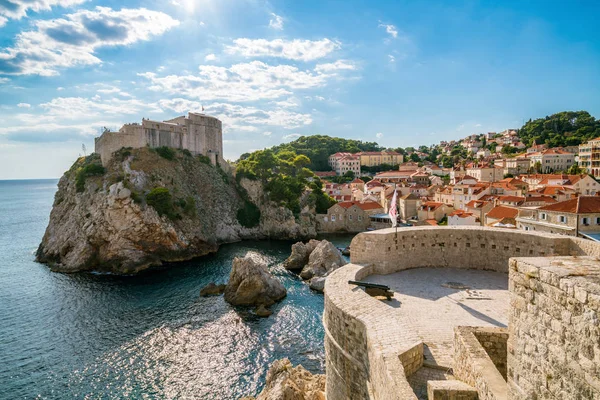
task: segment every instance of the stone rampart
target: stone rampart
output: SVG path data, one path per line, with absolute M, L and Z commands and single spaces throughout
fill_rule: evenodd
M 223 161 L 222 124 L 219 119 L 201 114 L 189 113 L 187 117 L 179 117 L 163 122 L 144 119 L 141 124 L 126 124 L 117 132 L 104 132 L 95 142 L 95 152 L 100 154 L 103 165 L 107 165 L 114 152 L 124 147 L 140 148 L 145 146 L 154 147 L 160 147 L 164 146 L 173 148 L 189 150 L 193 155 L 202 154 L 209 157 L 214 164 Z
M 479 394 L 479 400 L 507 400 L 507 389 L 506 380 L 497 366 L 503 364 L 505 371 L 506 355 L 506 343 L 509 332 L 504 328 L 456 327 L 454 344 L 455 354 L 455 360 L 454 375 L 462 381 L 476 388 Z
M 548 256 L 573 256 L 600 255 L 600 243 L 557 235 L 479 227 L 414 227 L 395 230 L 389 229 L 358 234 L 351 243 L 351 263 L 337 270 L 328 277 L 325 287 L 325 307 L 323 321 L 326 333 L 327 400 L 350 399 L 417 399 L 407 381 L 407 376 L 422 365 L 423 344 L 409 326 L 403 326 L 389 317 L 389 305 L 366 294 L 362 289 L 348 284 L 348 280 L 359 280 L 373 274 L 389 274 L 411 268 L 426 267 L 446 267 L 491 270 L 509 273 L 509 258 L 514 257 L 530 257 L 523 260 L 546 260 Z M 538 299 L 558 316 L 558 311 L 576 315 L 579 333 L 596 339 L 595 346 L 589 339 L 574 355 L 581 370 L 579 384 L 565 384 L 572 390 L 588 390 L 588 394 L 600 389 L 596 375 L 590 375 L 600 364 L 600 349 L 598 345 L 598 321 L 596 312 L 600 306 L 595 294 L 586 292 L 584 305 L 566 305 L 583 299 L 583 291 L 563 288 L 572 294 L 570 299 L 551 307 L 544 297 L 517 293 L 514 315 L 511 310 L 511 324 L 517 323 L 522 315 L 529 313 L 517 330 L 511 329 L 512 337 L 508 344 L 508 377 L 517 391 L 522 394 L 528 390 L 541 390 L 541 370 L 525 353 L 533 351 L 519 335 L 531 326 L 530 320 L 546 324 L 549 317 L 541 313 L 541 308 L 532 309 L 527 303 L 532 298 Z M 506 382 L 498 368 L 502 369 L 500 358 L 502 343 L 487 350 L 499 357 L 494 363 L 477 337 L 472 333 L 474 343 L 483 353 L 499 379 L 495 382 L 483 380 L 484 385 L 504 384 L 506 394 Z M 583 344 L 582 340 L 569 336 L 572 342 L 566 342 L 560 335 L 556 345 L 546 344 L 536 347 L 548 360 L 557 361 L 570 343 Z M 550 343 L 540 329 L 530 339 Z M 522 379 L 529 374 L 537 377 L 532 383 Z M 592 325 L 585 327 L 582 321 L 587 321 Z M 516 395 L 515 399 L 531 398 Z M 557 396 L 541 398 L 570 398 Z M 511 357 L 515 368 L 511 371 Z M 510 289 L 517 288 L 510 282 Z M 576 292 L 581 299 L 574 298 Z M 593 370 L 588 361 L 594 363 Z M 563 330 L 571 329 L 562 325 Z
M 517 258 L 511 260 L 509 278 L 512 310 L 509 319 L 508 364 L 508 383 L 511 399 L 600 399 L 600 262 L 597 257 L 552 257 L 548 258 Z

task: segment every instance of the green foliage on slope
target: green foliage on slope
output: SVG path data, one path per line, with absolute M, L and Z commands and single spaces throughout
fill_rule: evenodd
M 306 167 L 312 163 L 307 156 L 287 150 L 276 153 L 270 149 L 253 152 L 237 163 L 236 175 L 238 180 L 244 177 L 262 182 L 270 200 L 274 201 L 288 208 L 297 215 L 301 212 L 300 198 L 309 185 L 309 179 L 315 179 L 314 174 Z M 310 198 L 321 206 L 330 203 L 329 197 L 320 190 L 315 192 L 314 188 Z
M 337 152 L 347 152 L 354 153 L 362 151 L 379 151 L 385 149 L 374 142 L 365 142 L 357 140 L 331 137 L 326 135 L 313 135 L 311 136 L 303 136 L 291 142 L 278 145 L 272 148 L 273 153 L 278 154 L 288 151 L 300 155 L 304 155 L 310 159 L 310 163 L 306 166 L 313 171 L 325 171 L 330 170 L 328 163 L 328 157 Z M 241 159 L 250 155 L 248 154 L 243 154 Z
M 94 153 L 92 155 L 78 159 L 74 165 L 76 173 L 75 177 L 76 187 L 76 191 L 79 193 L 84 192 L 85 188 L 85 183 L 87 178 L 93 176 L 100 176 L 105 174 L 105 168 L 101 165 L 100 156 Z
M 535 139 L 536 144 L 548 144 L 549 147 L 556 147 L 577 145 L 600 136 L 600 120 L 597 120 L 586 111 L 564 111 L 546 117 L 528 121 L 519 131 L 519 135 L 521 139 L 526 145 L 530 146 Z
M 151 190 L 146 196 L 146 200 L 147 204 L 151 206 L 156 210 L 159 215 L 165 215 L 172 219 L 175 218 L 174 206 L 170 192 L 167 188 L 162 187 L 158 187 Z

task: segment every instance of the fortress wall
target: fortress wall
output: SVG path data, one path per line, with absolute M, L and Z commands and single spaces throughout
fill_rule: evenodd
M 136 148 L 143 147 L 145 143 L 142 137 L 142 131 L 141 126 L 137 126 L 137 130 L 135 126 L 126 126 L 121 132 L 106 132 L 95 140 L 95 152 L 99 154 L 103 165 L 106 166 L 110 160 L 114 152 L 124 147 L 129 147 Z
M 510 271 L 511 311 L 509 327 L 510 338 L 507 344 L 507 372 L 510 390 L 482 344 L 472 332 L 473 345 L 483 352 L 496 376 L 482 375 L 478 384 L 483 393 L 502 393 L 502 387 L 515 399 L 537 398 L 542 399 L 571 398 L 600 399 L 600 332 L 598 314 L 600 307 L 600 267 L 592 265 L 600 251 L 600 243 L 564 236 L 480 227 L 415 227 L 396 230 L 390 229 L 358 234 L 351 243 L 351 263 L 335 271 L 326 279 L 324 317 L 328 399 L 416 399 L 405 378 L 421 365 L 423 355 L 422 344 L 410 327 L 398 325 L 388 314 L 389 306 L 365 294 L 362 289 L 348 284 L 348 280 L 360 280 L 372 274 L 386 274 L 417 267 L 442 267 L 484 269 L 506 272 Z M 497 365 L 502 366 L 503 344 L 489 346 Z M 559 258 L 573 263 L 569 269 L 557 272 L 550 262 Z M 524 265 L 539 264 L 536 268 Z M 515 256 L 528 257 L 511 260 Z M 486 338 L 484 334 L 481 339 L 485 344 Z
M 119 132 L 106 132 L 95 141 L 95 151 L 101 155 L 103 165 L 107 164 L 114 152 L 124 147 L 130 147 L 137 148 L 146 146 L 155 147 L 165 146 L 180 149 L 186 149 L 195 155 L 202 154 L 210 157 L 213 163 L 223 160 L 222 127 L 221 121 L 216 118 L 199 114 L 189 113 L 189 118 L 183 117 L 178 117 L 168 121 L 162 122 L 147 120 L 143 120 L 141 124 L 132 124 L 124 125 Z
M 514 256 L 530 256 L 569 255 L 571 250 L 571 239 L 557 235 L 543 234 L 531 234 L 514 230 L 504 230 L 495 228 L 473 227 L 415 227 L 409 228 L 379 230 L 355 236 L 351 244 L 351 263 L 366 265 L 374 265 L 374 274 L 387 274 L 418 267 L 445 267 L 492 270 L 502 272 L 508 272 L 508 259 Z
M 323 322 L 326 333 L 325 337 L 327 382 L 327 400 L 363 399 L 392 400 L 417 400 L 406 378 L 423 364 L 423 345 L 416 335 L 393 320 L 384 326 L 377 323 L 386 319 L 386 307 L 382 308 L 379 300 L 366 296 L 363 290 L 357 287 L 348 291 L 342 288 L 348 287 L 347 280 L 359 280 L 373 273 L 371 268 L 350 264 L 334 272 L 326 281 L 325 308 Z
M 509 318 L 508 362 L 508 382 L 511 399 L 600 399 L 600 263 L 596 257 L 553 257 L 549 258 L 516 258 L 511 260 L 509 278 L 511 297 L 511 310 Z
M 477 389 L 480 400 L 507 400 L 507 388 L 506 381 L 498 367 L 506 364 L 506 342 L 508 335 L 507 328 L 491 328 L 459 326 L 455 328 L 455 336 L 454 340 L 455 358 L 454 375 L 463 382 Z

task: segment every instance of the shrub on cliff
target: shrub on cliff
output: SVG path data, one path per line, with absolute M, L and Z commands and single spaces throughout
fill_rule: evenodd
M 259 209 L 256 205 L 246 199 L 244 202 L 244 206 L 238 210 L 237 215 L 237 219 L 240 224 L 244 227 L 248 228 L 252 228 L 258 225 L 260 221 L 261 214 Z
M 174 160 L 176 155 L 175 150 L 171 148 L 166 146 L 161 146 L 163 147 L 157 147 L 155 150 L 160 156 L 168 160 Z
M 158 187 L 151 190 L 146 197 L 147 204 L 151 206 L 156 210 L 159 215 L 165 215 L 173 220 L 176 216 L 172 199 L 172 197 L 168 189 L 163 187 Z
M 102 176 L 105 172 L 105 168 L 95 159 L 91 158 L 91 156 L 84 161 L 85 164 L 77 170 L 76 177 L 76 190 L 79 194 L 85 190 L 85 182 L 87 177 L 94 176 Z

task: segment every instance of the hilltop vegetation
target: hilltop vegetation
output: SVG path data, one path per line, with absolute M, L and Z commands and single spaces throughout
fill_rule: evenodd
M 600 136 L 600 120 L 597 120 L 586 111 L 564 111 L 546 117 L 528 121 L 519 131 L 519 135 L 521 139 L 527 146 L 531 146 L 534 140 L 538 144 L 546 144 L 550 147 L 557 147 L 577 145 Z
M 328 157 L 337 152 L 347 152 L 354 153 L 362 151 L 380 151 L 385 149 L 375 142 L 365 142 L 358 140 L 338 138 L 322 135 L 313 135 L 311 136 L 303 136 L 291 142 L 278 145 L 271 148 L 272 152 L 277 155 L 288 151 L 299 155 L 303 155 L 309 158 L 310 162 L 307 167 L 314 171 L 325 171 L 330 170 L 328 163 Z M 248 152 L 239 157 L 242 160 L 250 156 Z
M 307 167 L 311 164 L 311 160 L 305 155 L 288 150 L 281 151 L 277 153 L 270 149 L 253 152 L 238 162 L 236 170 L 236 177 L 238 181 L 242 178 L 261 181 L 268 195 L 270 200 L 285 206 L 296 215 L 301 212 L 300 198 L 309 186 L 312 190 L 309 201 L 317 207 L 317 213 L 323 213 L 336 202 L 321 190 L 321 183 Z M 311 177 L 312 182 L 308 183 Z

